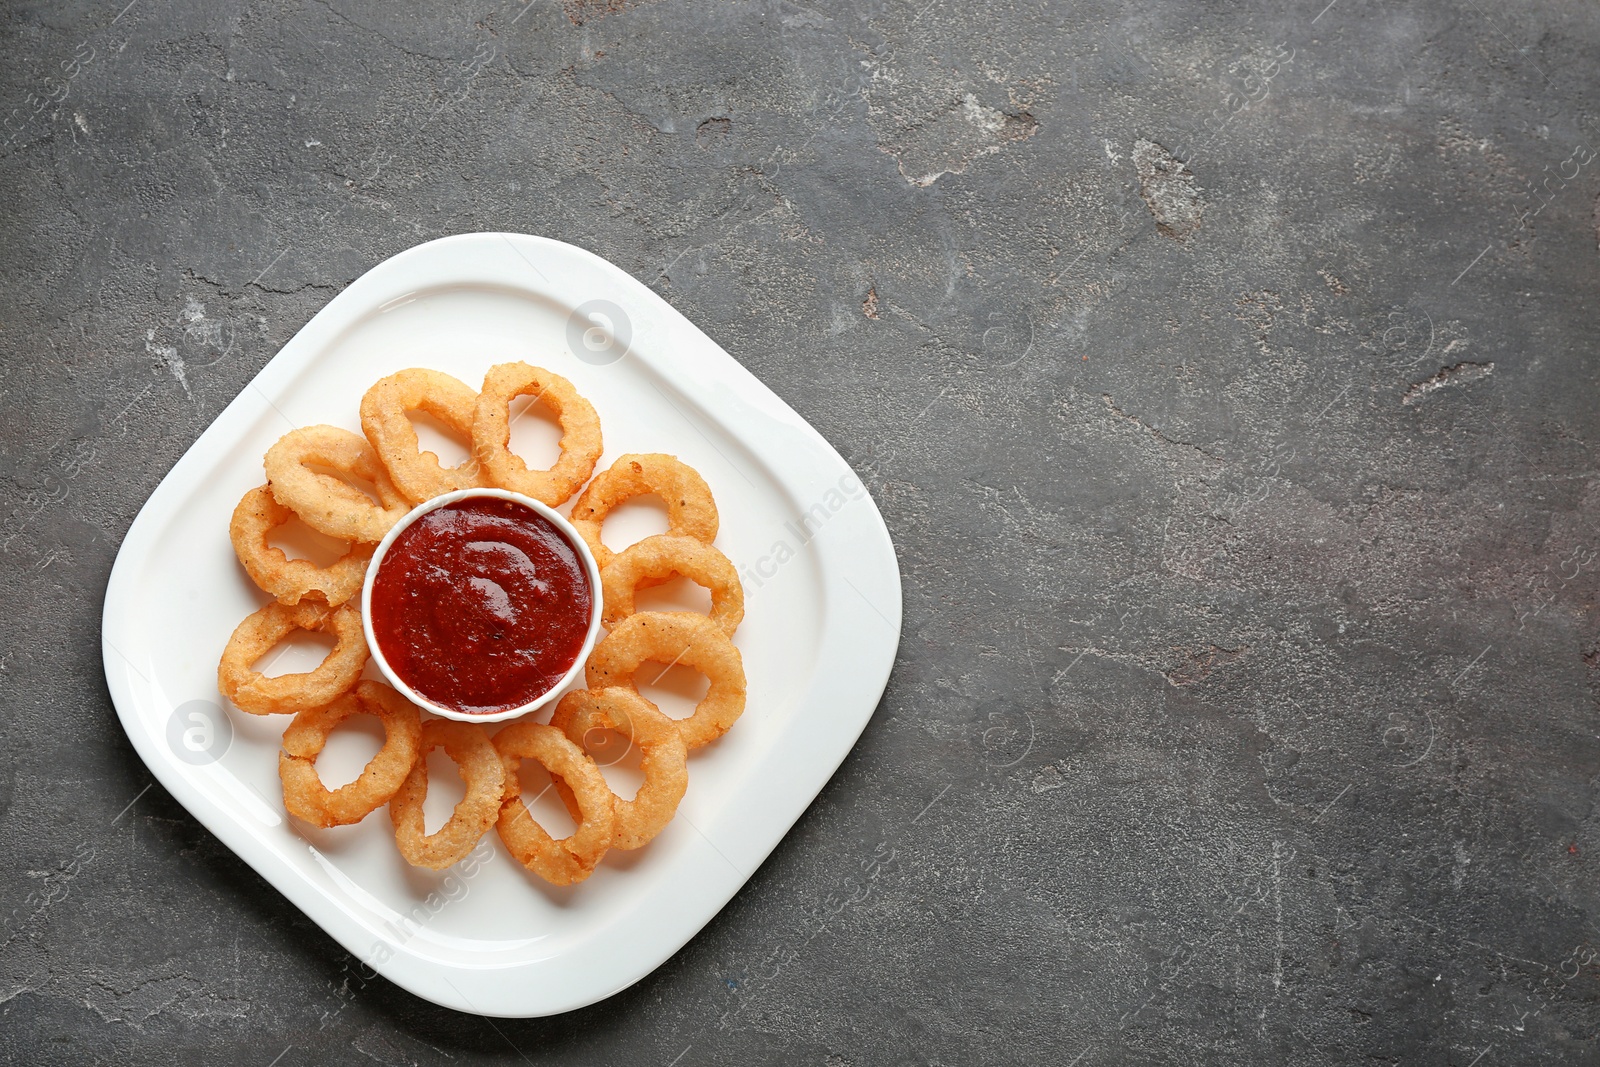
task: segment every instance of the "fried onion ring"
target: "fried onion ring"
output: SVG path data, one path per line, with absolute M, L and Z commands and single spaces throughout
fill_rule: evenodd
M 359 612 L 349 604 L 335 608 L 313 601 L 305 601 L 293 606 L 271 603 L 244 619 L 229 638 L 218 667 L 218 688 L 241 710 L 251 714 L 295 713 L 327 704 L 354 687 L 370 656 Z M 338 642 L 325 660 L 310 672 L 268 677 L 252 669 L 252 664 L 296 628 L 332 634 Z
M 726 556 L 714 547 L 693 538 L 657 535 L 646 538 L 615 555 L 601 573 L 604 607 L 603 623 L 613 629 L 623 619 L 634 614 L 636 591 L 644 579 L 665 580 L 676 574 L 683 575 L 709 590 L 712 597 L 710 617 L 730 637 L 744 616 L 744 594 L 736 570 Z
M 328 704 L 298 713 L 284 732 L 279 767 L 286 809 L 299 818 L 321 828 L 353 824 L 390 800 L 406 780 L 418 758 L 422 729 L 419 710 L 392 688 L 379 682 L 363 681 L 353 693 L 347 693 Z M 314 765 L 332 730 L 350 716 L 363 713 L 377 716 L 385 728 L 385 742 L 355 780 L 330 792 L 323 784 Z
M 587 879 L 611 843 L 615 819 L 613 795 L 596 765 L 580 747 L 554 726 L 524 720 L 510 724 L 495 735 L 494 744 L 505 764 L 506 791 L 496 827 L 501 839 L 524 867 L 555 885 L 568 885 Z M 564 782 L 574 798 L 576 828 L 570 836 L 557 840 L 541 827 L 523 804 L 517 771 L 522 758 L 533 758 L 547 770 L 554 781 Z
M 695 539 L 709 544 L 715 539 L 719 524 L 718 513 L 710 488 L 697 471 L 673 456 L 664 454 L 628 454 L 620 457 L 610 468 L 594 478 L 575 503 L 571 513 L 571 522 L 584 538 L 600 567 L 606 567 L 616 554 L 601 541 L 601 527 L 607 515 L 620 504 L 637 496 L 654 493 L 662 499 L 668 511 L 668 534 Z
M 672 818 L 687 788 L 687 751 L 675 722 L 632 689 L 610 688 L 597 691 L 581 690 L 570 692 L 559 702 L 550 722 L 581 748 L 586 748 L 585 737 L 593 729 L 610 729 L 621 733 L 640 749 L 640 765 L 644 780 L 633 800 L 614 797 L 615 821 L 611 846 L 623 850 L 637 849 L 656 837 Z M 561 792 L 571 812 L 576 799 L 568 789 Z
M 485 477 L 496 486 L 518 492 L 554 507 L 566 501 L 590 477 L 602 451 L 601 424 L 593 406 L 563 376 L 522 362 L 500 364 L 489 370 L 476 402 L 472 428 L 473 450 Z M 562 429 L 559 460 L 550 470 L 532 471 L 509 449 L 510 427 L 509 405 L 517 396 L 530 395 L 542 400 L 553 410 Z
M 240 562 L 255 583 L 283 604 L 292 605 L 308 598 L 320 598 L 331 606 L 340 606 L 361 590 L 367 566 L 373 553 L 372 545 L 352 543 L 347 553 L 328 567 L 320 567 L 305 559 L 289 559 L 282 550 L 266 542 L 273 530 L 290 521 L 295 513 L 277 501 L 265 485 L 246 493 L 234 510 L 229 529 L 231 540 Z
M 458 467 L 444 468 L 434 453 L 421 450 L 416 431 L 406 414 L 416 409 L 431 415 L 470 442 L 477 393 L 456 378 L 432 369 L 411 368 L 386 377 L 373 385 L 361 399 L 360 414 L 362 428 L 399 491 L 415 504 L 445 493 L 484 485 L 476 461 L 471 458 Z
M 332 426 L 320 425 L 292 430 L 267 451 L 264 462 L 271 492 L 279 502 L 295 511 L 308 526 L 332 537 L 364 543 L 377 543 L 410 508 L 410 504 L 391 480 L 377 453 L 364 437 Z M 310 465 L 323 466 L 345 475 L 370 481 L 378 494 L 378 504 L 351 484 L 313 469 Z
M 627 616 L 592 652 L 585 668 L 588 687 L 596 690 L 614 686 L 636 687 L 633 674 L 647 660 L 665 665 L 662 671 L 678 662 L 696 669 L 710 680 L 709 690 L 689 717 L 674 721 L 687 748 L 695 749 L 722 736 L 743 712 L 746 700 L 746 681 L 740 654 L 719 626 L 705 616 L 691 612 L 654 613 L 646 612 Z
M 420 749 L 409 774 L 388 805 L 398 847 L 406 861 L 415 866 L 443 870 L 464 858 L 494 822 L 500 810 L 505 788 L 505 768 L 498 753 L 480 724 L 432 718 L 422 724 Z M 441 745 L 458 767 L 467 789 L 463 800 L 457 804 L 448 822 L 431 836 L 425 833 L 423 804 L 428 788 L 427 755 L 432 749 Z

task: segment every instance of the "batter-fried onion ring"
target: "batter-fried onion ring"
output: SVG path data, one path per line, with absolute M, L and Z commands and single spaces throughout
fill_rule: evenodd
M 634 614 L 636 591 L 646 579 L 661 581 L 679 573 L 709 590 L 712 598 L 710 617 L 730 637 L 744 617 L 744 599 L 742 585 L 732 564 L 722 552 L 697 539 L 657 534 L 640 541 L 619 553 L 604 568 L 601 575 L 604 604 L 603 623 L 612 629 L 623 619 Z
M 505 787 L 505 767 L 484 729 L 478 724 L 442 719 L 431 719 L 422 724 L 421 745 L 413 768 L 388 805 L 398 848 L 406 860 L 414 866 L 442 870 L 465 858 L 498 816 Z M 433 748 L 441 745 L 457 766 L 467 790 L 445 825 L 431 835 L 425 833 L 423 804 L 428 788 L 427 755 Z
M 294 430 L 285 435 L 267 451 L 264 463 L 271 491 L 276 500 L 295 511 L 308 526 L 332 537 L 364 543 L 380 542 L 391 526 L 410 510 L 410 504 L 391 480 L 373 447 L 362 436 L 332 426 L 318 425 Z M 352 485 L 332 475 L 313 470 L 310 465 L 325 467 L 342 474 L 372 482 L 378 497 L 378 504 Z
M 370 656 L 359 612 L 349 604 L 334 609 L 311 600 L 294 606 L 271 603 L 245 618 L 234 631 L 225 647 L 218 669 L 218 688 L 241 710 L 251 714 L 295 713 L 330 703 L 355 685 Z M 338 643 L 321 664 L 309 672 L 268 677 L 252 669 L 252 664 L 296 628 L 332 634 Z
M 279 603 L 291 605 L 312 597 L 320 598 L 332 607 L 342 604 L 360 591 L 373 550 L 373 545 L 352 543 L 347 553 L 328 567 L 320 567 L 305 559 L 289 559 L 282 550 L 266 542 L 272 531 L 290 521 L 295 512 L 276 501 L 266 485 L 249 491 L 235 508 L 230 524 L 230 538 L 241 564 L 259 587 L 277 598 Z
M 691 612 L 656 613 L 646 612 L 628 616 L 595 647 L 586 665 L 586 681 L 591 690 L 616 686 L 635 687 L 634 673 L 646 659 L 664 665 L 662 670 L 680 663 L 698 670 L 710 680 L 709 690 L 689 717 L 674 721 L 687 748 L 695 749 L 722 736 L 743 712 L 746 699 L 746 681 L 740 654 L 719 626 L 705 616 Z
M 638 849 L 656 836 L 673 817 L 687 787 L 687 751 L 675 722 L 632 689 L 610 688 L 597 691 L 579 690 L 567 694 L 559 703 L 550 722 L 581 748 L 586 748 L 585 737 L 592 729 L 615 729 L 640 749 L 640 767 L 644 780 L 632 801 L 614 797 L 615 821 L 611 846 L 622 850 Z M 568 790 L 561 793 L 571 812 L 576 799 Z
M 718 513 L 709 487 L 699 473 L 673 456 L 664 454 L 628 454 L 620 457 L 610 468 L 594 478 L 574 504 L 571 514 L 572 524 L 584 538 L 600 567 L 606 567 L 616 554 L 601 541 L 601 527 L 606 517 L 615 507 L 637 496 L 654 493 L 662 499 L 668 511 L 668 534 L 695 539 L 709 544 L 715 539 L 719 524 Z
M 602 451 L 601 424 L 593 406 L 566 379 L 550 371 L 521 362 L 496 365 L 488 373 L 476 402 L 472 431 L 474 453 L 486 478 L 496 486 L 524 494 L 553 507 L 565 502 L 589 478 Z M 543 400 L 555 414 L 563 430 L 558 461 L 550 470 L 529 472 L 522 459 L 509 450 L 510 426 L 509 405 L 517 396 L 530 395 Z
M 445 493 L 484 485 L 475 460 L 470 458 L 459 467 L 444 469 L 435 453 L 421 451 L 417 434 L 406 413 L 417 409 L 434 417 L 467 440 L 471 441 L 476 395 L 472 389 L 452 376 L 430 369 L 412 367 L 376 382 L 361 399 L 360 415 L 363 431 L 379 456 L 395 485 L 414 504 Z
M 284 732 L 279 766 L 287 811 L 316 826 L 324 828 L 355 823 L 392 798 L 406 780 L 418 758 L 422 728 L 418 709 L 392 688 L 379 682 L 363 681 L 355 690 L 323 706 L 298 713 Z M 350 716 L 362 713 L 378 716 L 385 729 L 385 742 L 355 780 L 331 791 L 324 786 L 314 765 L 332 730 Z
M 554 726 L 523 720 L 498 731 L 493 742 L 505 765 L 506 791 L 497 826 L 499 836 L 518 861 L 535 874 L 559 886 L 586 880 L 611 844 L 614 824 L 614 797 L 596 765 L 581 748 Z M 534 759 L 571 791 L 576 808 L 574 833 L 557 841 L 536 822 L 522 801 L 517 770 L 522 758 Z

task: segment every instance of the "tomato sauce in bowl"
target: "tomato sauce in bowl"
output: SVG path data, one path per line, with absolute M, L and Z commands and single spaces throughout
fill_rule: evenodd
M 477 720 L 509 718 L 535 709 L 562 687 L 587 656 L 598 628 L 600 600 L 595 562 L 579 536 L 559 515 L 530 499 L 500 490 L 464 490 L 423 504 L 400 522 L 375 553 L 362 599 L 369 643 L 381 670 L 406 694 L 442 716 Z

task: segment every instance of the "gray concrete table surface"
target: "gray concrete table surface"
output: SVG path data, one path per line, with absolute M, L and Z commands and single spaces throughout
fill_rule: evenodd
M 492 0 L 426 5 L 346 0 L 9 3 L 1 16 L 0 599 L 0 1060 L 22 1064 L 791 1064 L 1598 1063 L 1600 660 L 1596 327 L 1600 8 L 1581 1 L 1068 2 Z M 351 959 L 153 784 L 119 728 L 100 669 L 99 606 L 121 536 L 170 465 L 281 345 L 339 290 L 384 257 L 439 235 L 480 230 L 533 232 L 589 247 L 656 289 L 817 426 L 858 468 L 885 513 L 905 575 L 905 633 L 887 693 L 853 754 L 768 862 L 705 931 L 637 987 L 555 1019 L 487 1022 L 355 977 Z

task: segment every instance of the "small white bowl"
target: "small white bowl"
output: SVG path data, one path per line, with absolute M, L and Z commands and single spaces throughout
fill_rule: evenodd
M 368 566 L 361 597 L 361 610 L 366 639 L 372 657 L 382 674 L 395 689 L 422 709 L 441 717 L 467 722 L 490 723 L 517 718 L 540 708 L 561 693 L 583 669 L 597 638 L 603 610 L 599 569 L 587 544 L 567 519 L 541 502 L 517 493 L 497 488 L 476 488 L 455 491 L 433 498 L 417 506 L 395 524 L 378 545 Z M 391 669 L 373 632 L 370 603 L 374 581 L 388 550 L 399 534 L 422 516 L 443 506 L 468 498 L 491 498 L 512 501 L 528 508 L 545 518 L 562 533 L 582 561 L 591 589 L 592 609 L 586 636 L 572 666 L 560 680 L 542 695 L 520 706 L 491 714 L 472 714 L 440 706 L 415 691 Z

